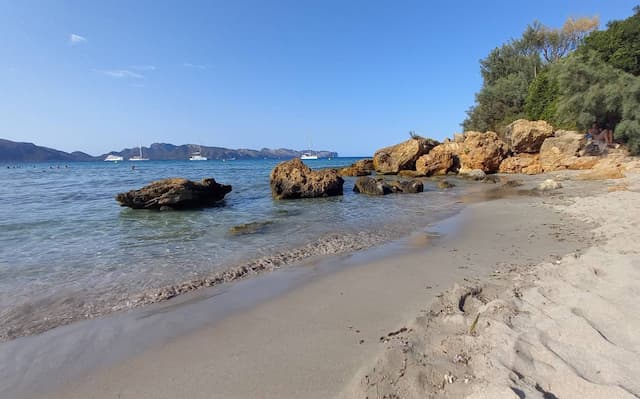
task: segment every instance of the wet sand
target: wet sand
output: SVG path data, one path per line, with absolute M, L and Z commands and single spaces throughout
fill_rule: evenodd
M 117 328 L 108 320 L 102 320 L 115 331 L 104 344 L 79 331 L 75 339 L 41 340 L 32 347 L 30 337 L 19 340 L 13 351 L 0 351 L 1 365 L 15 360 L 16 366 L 6 370 L 0 381 L 14 382 L 5 392 L 17 397 L 78 398 L 212 398 L 283 398 L 290 397 L 323 398 L 336 396 L 352 383 L 367 364 L 374 364 L 385 344 L 380 338 L 400 329 L 426 311 L 439 294 L 455 283 L 477 283 L 497 269 L 511 266 L 530 267 L 545 261 L 554 261 L 566 254 L 585 248 L 593 241 L 588 225 L 550 207 L 546 202 L 562 203 L 564 194 L 562 190 L 550 195 L 508 198 L 472 204 L 459 215 L 438 226 L 446 235 L 435 239 L 430 235 L 426 249 L 376 258 L 351 258 L 349 267 L 334 267 L 291 285 L 285 284 L 278 295 L 265 295 L 255 303 L 242 305 L 241 289 L 227 299 L 228 304 L 238 303 L 233 312 L 222 312 L 211 321 L 206 310 L 213 303 L 200 299 L 187 313 L 182 305 L 153 314 L 154 322 L 146 325 L 142 317 Z M 11 379 L 29 359 L 17 346 L 37 348 L 29 353 L 39 362 L 16 383 Z M 200 310 L 207 322 L 195 323 L 192 329 L 175 334 L 177 323 L 190 324 Z M 46 367 L 52 347 L 58 345 L 60 353 L 75 347 L 75 356 L 61 355 Z M 407 241 L 420 244 L 424 238 L 417 235 Z M 215 297 L 219 304 L 225 293 Z

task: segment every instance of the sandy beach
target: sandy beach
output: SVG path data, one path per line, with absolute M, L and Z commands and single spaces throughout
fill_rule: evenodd
M 633 377 L 640 369 L 637 357 L 638 340 L 632 335 L 638 323 L 631 312 L 636 275 L 635 266 L 638 215 L 634 213 L 640 178 L 631 172 L 625 180 L 574 181 L 575 173 L 555 174 L 564 188 L 535 194 L 528 190 L 548 175 L 524 179 L 525 186 L 507 189 L 505 183 L 482 184 L 465 199 L 471 203 L 459 214 L 395 244 L 395 250 L 380 248 L 316 265 L 271 273 L 269 279 L 284 276 L 275 292 L 260 294 L 258 279 L 241 288 L 167 302 L 154 310 L 77 323 L 36 336 L 17 339 L 0 347 L 2 396 L 17 398 L 272 398 L 295 397 L 315 398 L 474 397 L 636 397 L 639 391 Z M 294 270 L 306 270 L 306 277 L 285 277 Z M 225 311 L 215 312 L 215 307 L 225 303 Z
M 417 234 L 407 239 L 403 245 L 420 249 L 379 257 L 375 251 L 350 260 L 350 265 L 323 272 L 275 295 L 257 296 L 257 304 L 240 306 L 186 332 L 176 333 L 176 325 L 188 324 L 197 308 L 187 309 L 194 304 L 169 304 L 154 313 L 154 323 L 146 323 L 146 316 L 135 315 L 126 322 L 101 320 L 83 322 L 86 327 L 70 325 L 68 334 L 55 331 L 14 341 L 12 350 L 0 351 L 0 357 L 5 365 L 2 375 L 5 396 L 20 398 L 35 397 L 58 398 L 205 398 L 360 397 L 372 397 L 397 394 L 403 397 L 415 397 L 431 392 L 422 381 L 421 363 L 401 362 L 404 377 L 397 381 L 390 379 L 397 364 L 397 353 L 406 353 L 405 342 L 426 345 L 433 323 L 421 323 L 425 316 L 438 318 L 441 314 L 433 312 L 448 299 L 465 296 L 470 287 L 481 287 L 497 279 L 507 285 L 513 282 L 512 274 L 523 271 L 542 270 L 540 265 L 555 265 L 579 254 L 581 259 L 589 253 L 588 247 L 605 241 L 591 230 L 597 222 L 572 210 L 571 191 L 604 195 L 607 185 L 600 182 L 566 182 L 564 189 L 538 195 L 509 195 L 501 199 L 471 203 L 462 213 L 431 228 L 441 232 L 438 238 L 429 233 Z M 453 327 L 439 324 L 433 334 L 454 339 L 473 322 L 474 312 L 452 308 Z M 454 355 L 449 352 L 436 358 L 433 378 L 442 379 Z M 226 298 L 224 292 L 214 298 L 192 300 L 202 309 Z M 482 316 L 472 337 L 492 341 L 483 334 L 486 316 Z M 463 386 L 469 388 L 484 378 L 478 374 Z M 541 179 L 537 177 L 526 182 L 531 187 Z M 241 296 L 230 296 L 229 301 L 242 302 Z M 38 358 L 40 362 L 29 364 L 29 356 Z M 634 196 L 628 192 L 606 194 Z M 103 330 L 117 331 L 107 337 Z M 91 326 L 100 321 L 104 324 L 99 328 Z M 463 381 L 462 376 L 455 376 L 456 382 Z M 492 191 L 482 188 L 484 195 Z

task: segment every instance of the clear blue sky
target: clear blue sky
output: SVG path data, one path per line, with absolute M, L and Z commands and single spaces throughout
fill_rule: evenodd
M 600 15 L 601 23 L 630 16 L 638 0 L 506 1 L 431 2 L 427 1 L 138 1 L 0 0 L 0 138 L 32 142 L 68 151 L 81 150 L 94 154 L 155 142 L 194 143 L 234 148 L 284 147 L 298 149 L 306 147 L 310 136 L 314 148 L 336 150 L 342 155 L 369 155 L 377 148 L 407 139 L 409 129 L 441 140 L 457 131 L 481 84 L 478 62 L 493 48 L 518 35 L 535 18 L 549 26 L 560 26 L 567 17 Z

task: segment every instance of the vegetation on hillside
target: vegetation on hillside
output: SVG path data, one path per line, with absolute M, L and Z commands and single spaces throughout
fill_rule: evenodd
M 556 127 L 586 129 L 595 121 L 602 127 L 613 128 L 616 139 L 626 142 L 633 153 L 640 154 L 640 5 L 634 9 L 634 15 L 624 20 L 609 22 L 605 30 L 596 30 L 599 23 L 597 18 L 568 19 L 561 28 L 549 28 L 536 21 L 527 27 L 520 38 L 509 42 L 491 51 L 487 57 L 480 61 L 483 86 L 476 96 L 476 102 L 468 111 L 463 126 L 465 130 L 500 131 L 508 124 L 519 118 L 548 121 Z

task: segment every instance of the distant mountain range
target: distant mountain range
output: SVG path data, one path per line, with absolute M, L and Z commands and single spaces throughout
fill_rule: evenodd
M 177 145 L 162 143 L 155 143 L 148 147 L 142 147 L 143 156 L 152 160 L 187 160 L 193 152 L 200 151 L 201 155 L 211 160 L 234 159 L 289 159 L 298 157 L 304 152 L 287 149 L 272 149 L 264 148 L 260 150 L 242 149 L 232 149 L 192 145 Z M 23 143 L 0 139 L 0 162 L 47 162 L 51 161 L 64 162 L 87 161 L 100 161 L 110 154 L 121 156 L 126 160 L 139 154 L 139 147 L 124 149 L 118 152 L 114 151 L 98 156 L 94 156 L 78 151 L 70 153 L 36 145 L 31 143 Z M 329 151 L 312 151 L 320 158 L 337 157 L 338 153 Z

